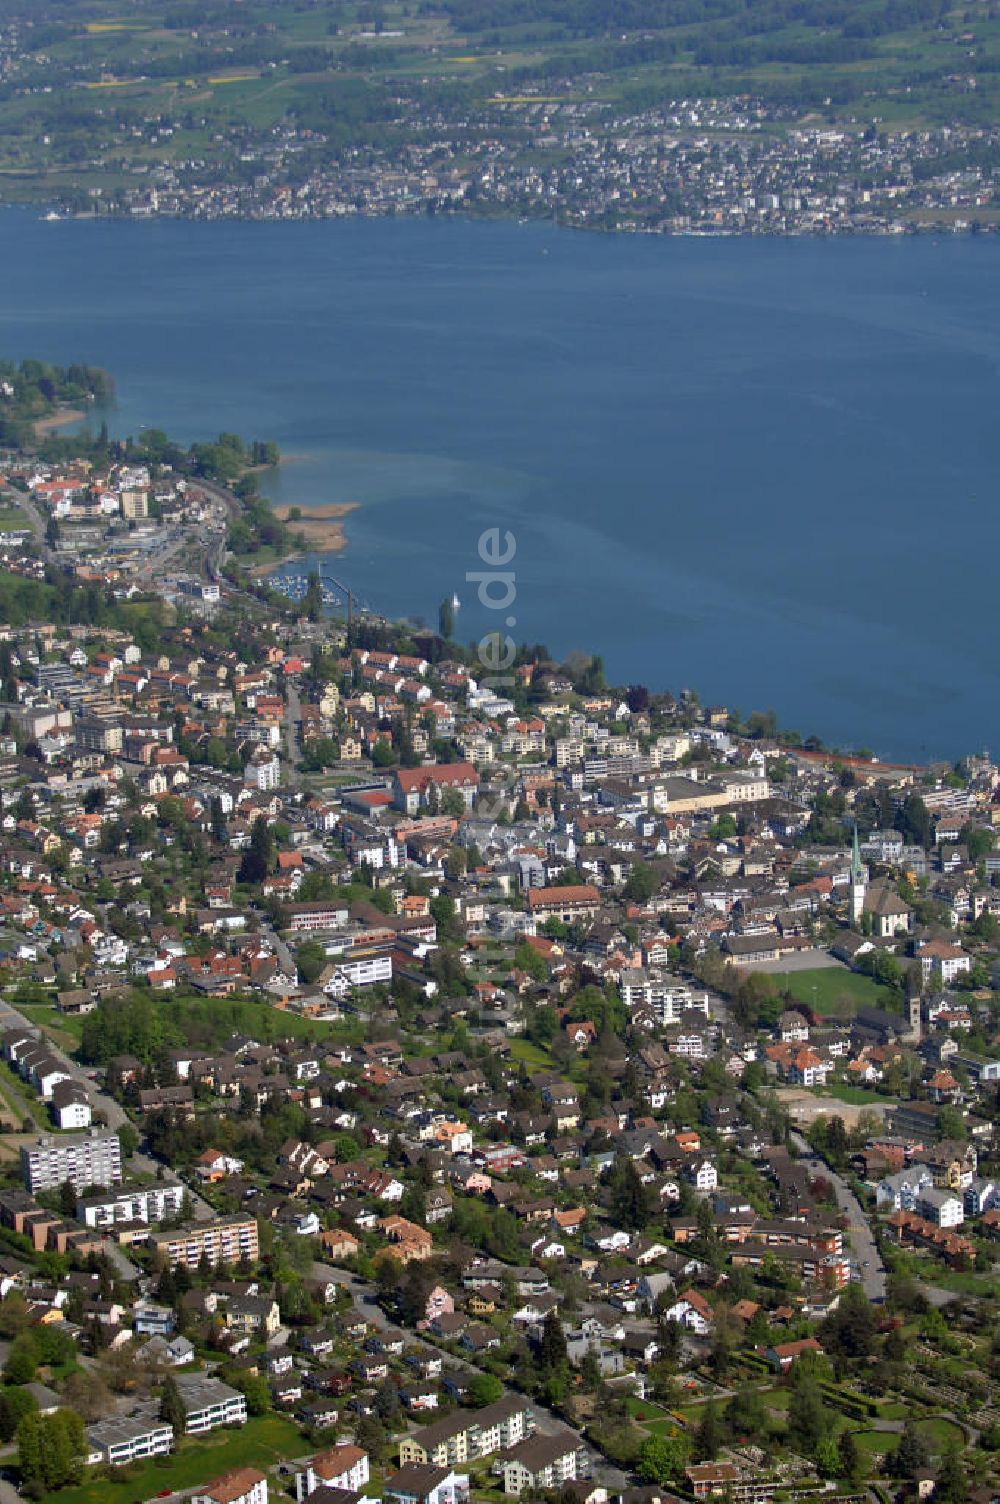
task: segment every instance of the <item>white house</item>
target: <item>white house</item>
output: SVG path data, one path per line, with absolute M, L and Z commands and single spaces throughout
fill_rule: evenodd
M 300 1504 L 319 1487 L 323 1486 L 353 1493 L 359 1493 L 369 1481 L 369 1460 L 367 1452 L 351 1444 L 342 1444 L 311 1459 L 303 1470 L 296 1472 L 295 1479 L 296 1498 Z
M 712 1308 L 704 1297 L 697 1291 L 689 1289 L 663 1312 L 667 1320 L 676 1322 L 700 1336 L 709 1333 L 713 1320 Z
M 940 970 L 942 985 L 949 986 L 961 975 L 971 971 L 971 956 L 960 947 L 945 941 L 936 940 L 921 945 L 917 951 L 917 958 L 920 962 L 923 984 L 927 985 L 936 969 Z
M 921 1190 L 918 1197 L 916 1209 L 918 1214 L 942 1228 L 953 1228 L 961 1225 L 964 1221 L 964 1207 L 962 1198 L 949 1191 L 936 1188 L 932 1186 Z
M 502 1475 L 505 1494 L 517 1496 L 526 1491 L 535 1493 L 548 1490 L 556 1490 L 583 1475 L 585 1455 L 579 1437 L 569 1432 L 562 1432 L 555 1435 L 537 1435 L 521 1442 L 509 1450 L 495 1466 L 495 1471 Z
M 250 787 L 263 791 L 271 791 L 277 788 L 280 780 L 280 761 L 275 753 L 259 746 L 251 756 L 244 769 L 244 782 Z
M 697 1191 L 708 1192 L 718 1188 L 718 1174 L 715 1166 L 710 1160 L 706 1159 L 700 1161 L 690 1168 L 689 1174 Z
M 236 1469 L 205 1485 L 191 1497 L 191 1504 L 268 1504 L 268 1484 L 265 1474 L 254 1468 L 245 1467 Z
M 882 1180 L 876 1187 L 876 1204 L 879 1211 L 893 1212 L 899 1210 L 914 1212 L 918 1199 L 925 1187 L 933 1186 L 933 1174 L 926 1165 L 915 1163 L 908 1168 Z

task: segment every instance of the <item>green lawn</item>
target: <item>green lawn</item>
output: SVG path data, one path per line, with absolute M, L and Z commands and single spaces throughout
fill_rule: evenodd
M 660 1406 L 652 1402 L 639 1400 L 634 1394 L 626 1399 L 626 1408 L 630 1416 L 640 1423 L 667 1418 L 667 1412 Z
M 873 1006 L 892 1012 L 898 1012 L 899 994 L 894 990 L 879 984 L 868 977 L 838 966 L 812 969 L 771 975 L 771 979 L 779 989 L 789 991 L 793 997 L 814 1009 L 818 1014 L 849 1018 L 860 1006 Z
M 878 1455 L 886 1456 L 894 1451 L 898 1443 L 898 1438 L 895 1433 L 872 1431 L 853 1431 L 852 1435 L 859 1451 L 863 1457 L 870 1461 L 873 1456 Z
M 965 1439 L 963 1429 L 954 1422 L 942 1417 L 932 1417 L 916 1422 L 916 1429 L 933 1451 L 939 1453 L 950 1446 L 963 1446 Z
M 14 1003 L 18 1010 L 33 1024 L 44 1031 L 59 1047 L 72 1053 L 78 1048 L 81 1040 L 84 1019 L 84 1015 L 65 1015 L 53 1004 L 41 1003 Z
M 552 1058 L 550 1054 L 538 1046 L 525 1039 L 517 1038 L 512 1041 L 510 1047 L 510 1057 L 519 1063 L 548 1070 L 552 1068 Z
M 104 1476 L 48 1495 L 53 1504 L 132 1504 L 138 1500 L 154 1498 L 167 1489 L 175 1491 L 211 1481 L 220 1474 L 240 1466 L 267 1469 L 279 1461 L 309 1453 L 310 1447 L 295 1424 L 281 1416 L 264 1416 L 249 1421 L 245 1427 L 212 1433 L 208 1439 L 184 1439 L 176 1454 L 121 1470 L 122 1476 L 109 1481 Z
M 871 1090 L 846 1083 L 832 1082 L 819 1094 L 827 1095 L 847 1104 L 856 1105 L 865 1105 L 871 1103 L 879 1103 L 884 1104 L 892 1099 Z

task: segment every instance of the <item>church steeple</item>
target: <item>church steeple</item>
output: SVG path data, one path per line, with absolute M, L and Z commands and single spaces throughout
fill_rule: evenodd
M 864 908 L 864 902 L 867 883 L 867 873 L 862 863 L 859 846 L 857 826 L 855 821 L 853 829 L 849 893 L 849 919 L 853 927 L 860 924 Z

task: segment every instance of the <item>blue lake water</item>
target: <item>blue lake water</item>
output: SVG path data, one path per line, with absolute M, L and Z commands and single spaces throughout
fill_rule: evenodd
M 267 490 L 277 500 L 304 505 L 358 500 L 335 571 L 377 610 L 434 619 L 441 596 L 458 591 L 463 638 L 500 624 L 465 581 L 485 527 L 509 528 L 516 538 L 515 638 L 602 652 L 611 676 L 659 687 L 695 686 L 706 700 L 777 711 L 783 724 L 890 756 L 953 756 L 1000 742 L 996 636 L 1000 363 L 1000 241 L 992 237 L 812 241 L 682 240 L 592 236 L 544 227 L 417 219 L 336 224 L 44 223 L 28 212 L 0 215 L 0 351 L 104 364 L 118 379 L 117 433 L 158 425 L 186 441 L 228 429 L 276 440 L 290 458 Z

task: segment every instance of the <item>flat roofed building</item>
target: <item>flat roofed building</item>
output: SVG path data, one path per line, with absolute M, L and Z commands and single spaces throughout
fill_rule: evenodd
M 173 1449 L 173 1426 L 162 1421 L 145 1417 L 123 1417 L 99 1422 L 87 1428 L 86 1435 L 91 1449 L 88 1461 L 114 1466 L 123 1466 L 135 1461 L 153 1456 L 166 1455 Z
M 185 1435 L 203 1434 L 222 1425 L 241 1425 L 247 1422 L 246 1398 L 243 1394 L 218 1380 L 197 1375 L 186 1376 L 182 1375 L 175 1380 L 185 1412 Z
M 178 1267 L 195 1268 L 205 1257 L 210 1264 L 238 1263 L 244 1259 L 255 1263 L 259 1255 L 259 1240 L 256 1220 L 251 1217 L 233 1215 L 150 1235 L 148 1243 L 153 1252 L 164 1258 L 172 1269 Z
M 69 1181 L 78 1194 L 91 1185 L 108 1186 L 120 1182 L 122 1177 L 120 1141 L 116 1132 L 93 1130 L 89 1133 L 55 1138 L 45 1135 L 21 1147 L 22 1176 L 27 1189 L 32 1192 L 58 1187 Z

